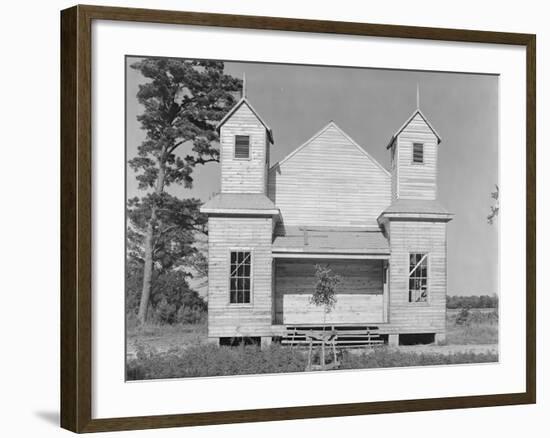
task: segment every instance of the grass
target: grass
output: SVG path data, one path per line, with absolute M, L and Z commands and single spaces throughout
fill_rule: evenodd
M 453 311 L 447 310 L 446 345 L 485 345 L 498 343 L 498 314 L 496 310 L 490 309 L 489 311 L 476 309 L 472 309 L 464 316 L 464 320 L 460 325 L 457 321 L 460 314 L 460 310 Z
M 157 354 L 142 350 L 138 351 L 137 357 L 129 361 L 127 365 L 127 380 L 138 380 L 172 378 L 237 375 L 294 372 L 304 371 L 307 360 L 306 356 L 301 352 L 276 345 L 262 351 L 257 346 L 227 347 L 221 347 L 210 344 L 199 344 L 187 348 L 183 351 Z
M 134 355 L 140 350 L 156 353 L 183 349 L 189 346 L 198 345 L 205 343 L 207 339 L 207 326 L 206 321 L 198 324 L 185 324 L 163 325 L 149 323 L 141 327 L 129 325 L 127 329 L 127 350 L 130 355 Z
M 273 345 L 263 351 L 256 346 L 228 347 L 221 347 L 209 344 L 192 346 L 182 351 L 159 354 L 142 350 L 138 351 L 137 357 L 127 363 L 127 380 L 138 380 L 193 377 L 284 373 L 305 371 L 307 364 L 307 354 L 304 350 L 292 349 L 278 345 Z M 344 351 L 339 354 L 340 366 L 336 369 L 356 369 L 455 364 L 495 362 L 499 359 L 495 353 L 481 353 L 463 352 L 448 354 L 404 352 L 385 347 L 358 353 Z
M 307 364 L 307 354 L 304 350 L 292 349 L 275 344 L 262 351 L 257 346 L 223 347 L 207 343 L 207 323 L 195 324 L 156 325 L 150 324 L 140 327 L 129 324 L 127 334 L 128 345 L 127 376 L 128 380 L 140 380 L 172 378 L 283 373 L 305 371 Z M 402 350 L 384 347 L 361 352 L 342 351 L 339 355 L 339 365 L 337 369 L 360 369 L 493 362 L 498 361 L 498 355 L 493 352 L 458 351 L 453 353 L 429 352 L 419 347 L 418 351 Z M 495 311 L 474 309 L 460 314 L 460 310 L 447 310 L 447 345 L 489 345 L 498 343 L 498 315 Z

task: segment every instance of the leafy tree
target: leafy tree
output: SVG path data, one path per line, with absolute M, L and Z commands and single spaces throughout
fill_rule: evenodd
M 150 304 L 148 311 L 149 316 L 156 322 L 165 324 L 184 323 L 197 323 L 205 316 L 207 305 L 203 298 L 194 290 L 190 288 L 188 281 L 189 274 L 181 270 L 173 269 L 165 272 L 159 271 L 154 271 L 152 286 Z M 135 263 L 128 263 L 127 270 L 126 293 L 126 308 L 129 322 L 134 320 L 139 307 L 143 266 Z
M 171 324 L 178 323 L 195 323 L 206 313 L 206 303 L 198 293 L 191 289 L 187 281 L 189 274 L 179 270 L 172 270 L 168 272 L 156 275 L 152 290 L 151 299 L 151 307 L 157 321 L 161 323 Z
M 321 335 L 321 366 L 324 371 L 325 368 L 325 345 L 328 341 L 328 339 L 324 332 L 326 320 L 326 315 L 332 311 L 337 302 L 336 293 L 336 287 L 341 281 L 341 277 L 333 272 L 329 266 L 317 264 L 315 266 L 315 274 L 316 282 L 314 291 L 310 299 L 311 303 L 317 306 L 323 306 L 324 310 L 323 317 L 323 335 Z M 309 350 L 308 364 L 311 364 L 311 350 Z M 336 353 L 334 356 L 334 360 L 336 363 Z
M 182 184 L 188 188 L 192 187 L 194 166 L 219 160 L 218 137 L 215 126 L 236 102 L 234 94 L 241 89 L 241 81 L 224 73 L 224 62 L 214 61 L 146 58 L 131 65 L 149 81 L 139 86 L 138 101 L 146 109 L 138 118 L 147 136 L 139 147 L 137 156 L 129 161 L 130 167 L 136 172 L 139 188 L 150 192 L 141 199 L 131 200 L 128 204 L 130 222 L 129 233 L 131 255 L 143 257 L 143 277 L 138 318 L 141 324 L 146 320 L 151 292 L 151 285 L 155 264 L 165 269 L 175 263 L 176 256 L 186 257 L 193 254 L 190 244 L 195 230 L 201 226 L 198 209 L 200 203 L 196 200 L 180 200 L 165 193 L 165 189 L 172 184 Z
M 336 287 L 341 281 L 341 277 L 333 272 L 329 266 L 317 264 L 315 266 L 315 276 L 316 280 L 315 289 L 310 299 L 311 303 L 317 306 L 323 306 L 326 319 L 326 314 L 331 312 L 337 302 L 336 293 Z
M 128 201 L 128 216 L 130 223 L 127 231 L 128 249 L 129 256 L 145 264 L 146 257 L 144 245 L 153 209 L 155 209 L 155 220 L 152 224 L 153 231 L 152 250 L 152 256 L 155 268 L 164 272 L 180 266 L 194 266 L 198 253 L 195 243 L 197 233 L 206 233 L 207 218 L 199 212 L 200 200 L 194 199 L 179 199 L 166 193 L 158 194 L 149 194 L 141 198 L 134 197 Z

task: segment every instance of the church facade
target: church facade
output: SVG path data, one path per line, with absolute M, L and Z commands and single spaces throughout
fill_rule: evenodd
M 318 327 L 344 328 L 368 327 L 392 345 L 419 336 L 438 342 L 445 339 L 447 272 L 447 225 L 453 216 L 439 204 L 437 197 L 437 159 L 441 138 L 419 108 L 391 136 L 386 147 L 391 157 L 391 169 L 385 169 L 334 122 L 330 122 L 280 162 L 270 164 L 270 149 L 274 143 L 273 132 L 253 107 L 247 97 L 243 97 L 219 124 L 221 185 L 219 193 L 203 205 L 201 211 L 208 215 L 208 336 L 213 341 L 222 343 L 230 339 L 257 339 L 263 346 L 297 328 Z M 315 286 L 315 264 L 326 265 L 341 277 L 334 308 L 329 314 L 309 301 Z

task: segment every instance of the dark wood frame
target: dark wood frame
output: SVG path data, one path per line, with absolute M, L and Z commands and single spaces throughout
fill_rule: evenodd
M 536 147 L 536 71 L 536 36 L 528 34 L 324 21 L 281 18 L 89 6 L 80 5 L 61 11 L 61 426 L 75 432 L 89 432 L 280 420 L 418 411 L 536 403 Z M 526 311 L 526 392 L 518 393 L 327 405 L 136 417 L 91 419 L 92 360 L 91 275 L 92 220 L 91 209 L 92 182 L 91 140 L 91 20 L 109 20 L 308 32 L 517 45 L 526 46 L 526 129 L 527 174 L 526 247 Z

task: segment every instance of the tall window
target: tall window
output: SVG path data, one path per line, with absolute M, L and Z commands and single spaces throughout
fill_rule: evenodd
M 409 270 L 409 302 L 427 302 L 428 296 L 427 282 L 428 280 L 428 254 L 424 253 L 410 253 Z
M 250 151 L 250 137 L 246 135 L 236 135 L 235 140 L 235 158 L 248 159 Z
M 421 143 L 414 143 L 413 146 L 413 163 L 421 164 L 424 162 L 423 157 L 423 150 L 424 152 L 423 146 L 425 146 Z
M 251 252 L 247 251 L 232 251 L 230 256 L 231 260 L 230 271 L 230 303 L 250 303 L 251 277 Z

